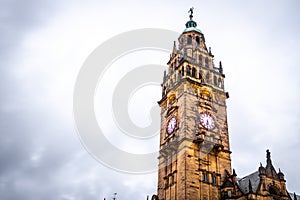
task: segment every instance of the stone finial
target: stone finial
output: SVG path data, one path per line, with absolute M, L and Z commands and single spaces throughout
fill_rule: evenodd
M 166 77 L 166 70 L 164 70 L 163 82 L 164 81 L 165 83 Z

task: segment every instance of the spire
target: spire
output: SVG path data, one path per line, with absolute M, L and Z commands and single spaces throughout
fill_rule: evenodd
M 272 165 L 271 157 L 271 153 L 270 153 L 269 149 L 265 152 L 267 152 L 267 165 Z
M 261 175 L 265 175 L 266 171 L 264 167 L 263 167 L 261 162 L 260 161 L 259 174 Z
M 176 41 L 174 41 L 173 48 L 172 55 L 176 54 L 177 50 L 176 43 Z
M 265 151 L 267 152 L 267 157 L 266 155 L 267 159 L 266 172 L 267 177 L 269 177 L 279 179 L 278 175 L 273 165 L 272 166 L 271 154 L 269 150 Z
M 284 175 L 280 168 L 279 167 L 279 171 L 278 176 L 280 180 L 284 180 Z
M 233 176 L 237 176 L 235 169 L 233 169 Z
M 222 63 L 220 60 L 219 65 L 219 71 L 222 75 L 223 74 L 223 70 Z

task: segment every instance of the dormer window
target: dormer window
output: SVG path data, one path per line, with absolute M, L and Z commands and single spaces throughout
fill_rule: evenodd
M 232 192 L 233 191 L 229 190 L 227 192 L 228 197 L 232 197 Z

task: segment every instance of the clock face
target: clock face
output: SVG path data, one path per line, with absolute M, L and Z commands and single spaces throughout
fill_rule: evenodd
M 177 121 L 175 117 L 172 117 L 169 121 L 167 127 L 167 131 L 169 134 L 173 132 L 177 125 Z
M 211 114 L 209 113 L 202 113 L 200 116 L 200 121 L 201 125 L 205 127 L 206 129 L 210 130 L 214 128 L 215 127 L 215 123 L 213 118 Z

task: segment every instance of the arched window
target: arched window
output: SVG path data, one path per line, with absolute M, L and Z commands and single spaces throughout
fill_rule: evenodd
M 192 37 L 190 36 L 188 36 L 187 40 L 187 44 L 192 44 Z
M 202 59 L 203 59 L 202 55 L 200 54 L 198 58 L 198 62 L 201 64 L 202 63 Z
M 196 69 L 194 68 L 192 68 L 192 77 L 196 77 Z
M 205 58 L 205 67 L 209 68 L 209 59 L 207 58 Z
M 214 85 L 217 86 L 218 86 L 218 80 L 216 76 L 214 76 Z
M 206 83 L 209 83 L 210 82 L 209 78 L 210 80 L 210 76 L 208 72 L 206 75 Z
M 187 76 L 190 76 L 191 74 L 191 67 L 189 66 L 188 65 L 186 69 L 187 71 Z
M 201 70 L 199 73 L 199 79 L 200 79 L 204 78 L 202 76 L 203 72 Z
M 218 87 L 223 88 L 223 86 L 221 78 L 219 78 L 218 81 Z
M 196 38 L 197 45 L 198 44 L 200 43 L 200 39 L 198 35 Z

